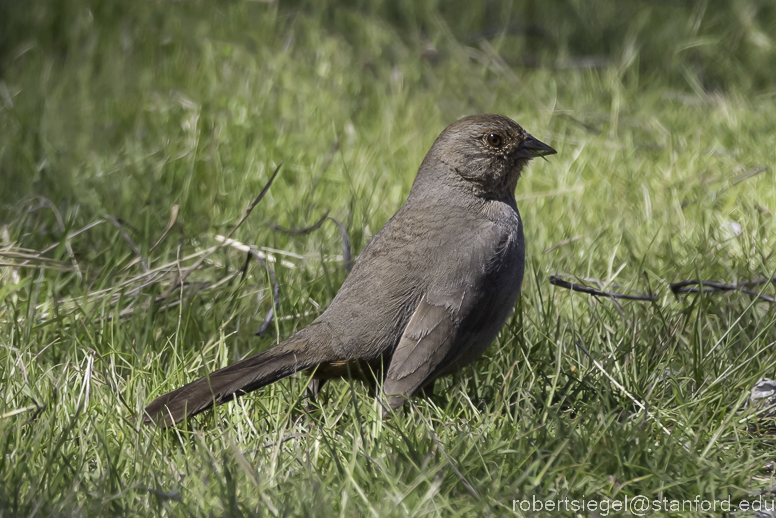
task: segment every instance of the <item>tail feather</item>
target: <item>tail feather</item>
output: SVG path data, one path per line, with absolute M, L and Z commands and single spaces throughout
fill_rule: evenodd
M 306 353 L 307 339 L 300 340 L 292 338 L 273 348 L 230 365 L 157 398 L 146 407 L 143 418 L 145 424 L 155 424 L 159 426 L 168 426 L 204 411 L 214 406 L 224 403 L 298 372 L 315 366 L 325 360 Z

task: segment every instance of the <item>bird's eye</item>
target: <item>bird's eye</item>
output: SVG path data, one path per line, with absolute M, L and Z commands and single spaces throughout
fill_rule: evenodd
M 489 133 L 485 139 L 488 145 L 492 147 L 497 148 L 501 146 L 503 142 L 503 138 L 499 135 L 494 133 Z

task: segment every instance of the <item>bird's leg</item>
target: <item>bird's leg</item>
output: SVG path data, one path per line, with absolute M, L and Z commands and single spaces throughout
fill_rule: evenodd
M 362 382 L 367 388 L 369 396 L 373 398 L 378 396 L 378 390 L 377 388 L 378 386 L 376 379 L 373 375 L 367 375 L 363 377 Z
M 312 378 L 310 381 L 307 388 L 307 392 L 308 396 L 311 401 L 317 401 L 321 389 L 327 380 L 325 379 Z
M 417 394 L 418 397 L 425 399 L 433 399 L 434 395 L 434 387 L 436 379 L 423 386 Z
M 409 399 L 407 396 L 395 395 L 387 396 L 379 395 L 381 403 L 383 407 L 383 417 L 387 417 L 391 412 L 396 411 Z M 434 387 L 436 380 L 435 379 L 427 383 L 414 394 L 415 397 L 426 399 L 434 399 Z

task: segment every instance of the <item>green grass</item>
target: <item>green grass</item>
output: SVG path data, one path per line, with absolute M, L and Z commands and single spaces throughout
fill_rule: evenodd
M 8 252 L 32 254 L 61 243 L 22 268 L 0 267 L 0 516 L 330 516 L 513 515 L 513 499 L 621 499 L 747 499 L 772 488 L 774 421 L 747 404 L 749 389 L 762 376 L 776 378 L 776 313 L 774 306 L 739 292 L 673 297 L 667 284 L 692 277 L 732 283 L 774 273 L 776 92 L 773 88 L 776 11 L 769 2 L 606 3 L 346 2 L 335 11 L 335 2 L 111 2 L 4 2 L 0 18 L 0 263 L 24 262 Z M 305 402 L 303 377 L 283 381 L 166 432 L 144 427 L 132 419 L 155 396 L 248 354 L 268 348 L 313 320 L 329 304 L 345 277 L 340 232 L 330 221 L 308 235 L 288 235 L 271 229 L 310 226 L 327 212 L 345 225 L 356 254 L 403 203 L 422 157 L 441 130 L 460 116 L 484 112 L 505 113 L 559 152 L 533 164 L 518 184 L 518 203 L 525 225 L 528 259 L 522 297 L 503 332 L 477 365 L 439 383 L 434 401 L 415 401 L 402 415 L 386 420 L 360 384 L 330 384 L 318 405 Z M 189 279 L 192 285 L 163 301 L 156 299 L 175 282 L 177 272 L 229 231 L 281 161 L 282 173 L 234 238 L 270 250 L 281 293 L 277 321 L 263 338 L 253 336 L 273 302 L 268 270 L 252 261 L 243 279 L 244 254 L 233 248 L 217 250 Z M 602 280 L 608 290 L 655 292 L 654 303 L 601 300 L 553 287 L 547 278 L 558 273 Z M 157 277 L 141 277 L 145 268 L 109 216 L 116 218 Z M 168 224 L 173 206 L 180 207 L 168 237 L 151 251 Z M 584 354 L 579 344 L 624 388 L 620 389 Z M 650 419 L 625 393 L 648 406 Z

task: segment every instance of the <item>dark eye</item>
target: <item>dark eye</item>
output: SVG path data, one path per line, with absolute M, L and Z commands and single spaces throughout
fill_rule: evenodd
M 501 136 L 497 134 L 493 133 L 491 133 L 486 136 L 486 140 L 487 144 L 491 146 L 496 148 L 501 146 L 503 142 L 503 140 Z

